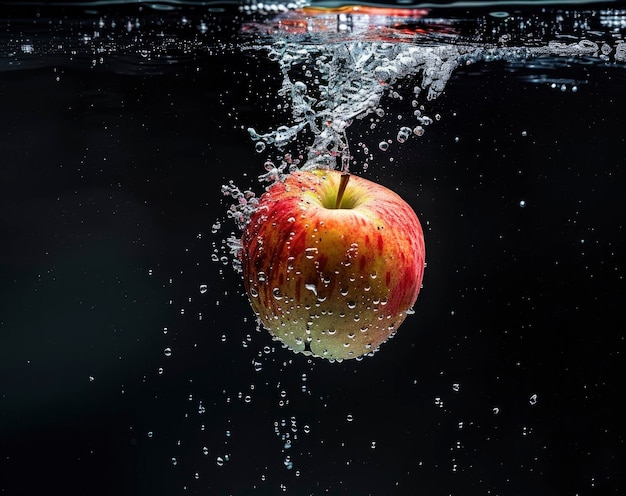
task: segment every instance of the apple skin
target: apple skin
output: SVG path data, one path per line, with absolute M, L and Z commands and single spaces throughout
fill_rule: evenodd
M 374 182 L 351 175 L 346 186 L 340 208 L 335 208 L 342 172 L 335 170 L 294 171 L 282 182 L 276 182 L 260 197 L 259 203 L 243 233 L 241 256 L 245 287 L 253 309 L 265 328 L 291 350 L 332 360 L 356 358 L 373 352 L 397 330 L 416 300 L 421 286 L 425 263 L 425 246 L 420 222 L 411 207 L 396 193 Z

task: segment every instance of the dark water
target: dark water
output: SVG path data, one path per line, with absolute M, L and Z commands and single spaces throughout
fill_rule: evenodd
M 2 494 L 403 495 L 562 495 L 621 494 L 624 489 L 623 385 L 619 373 L 624 356 L 625 70 L 620 48 L 626 23 L 623 10 L 613 9 L 436 10 L 420 17 L 346 17 L 336 13 L 306 20 L 312 28 L 297 32 L 304 16 L 294 11 L 282 17 L 178 6 L 167 10 L 112 5 L 78 9 L 13 8 L 0 22 L 0 232 L 0 490 Z M 414 207 L 425 229 L 428 267 L 414 314 L 378 353 L 359 362 L 326 363 L 290 353 L 259 331 L 223 241 L 237 228 L 226 213 L 232 202 L 220 190 L 229 180 L 260 195 L 264 161 L 281 162 L 285 152 L 269 145 L 259 154 L 247 128 L 268 132 L 292 121 L 280 91 L 284 76 L 269 49 L 287 43 L 315 53 L 344 39 L 420 46 L 480 47 L 480 55 L 457 65 L 438 98 L 411 100 L 424 71 L 397 79 L 378 104 L 385 116 L 355 119 L 345 134 L 352 154 L 351 171 L 395 189 Z M 434 120 L 422 135 L 398 144 L 396 134 L 419 107 Z M 313 134 L 303 131 L 288 146 L 304 163 Z M 290 76 L 307 80 L 306 69 L 293 65 Z

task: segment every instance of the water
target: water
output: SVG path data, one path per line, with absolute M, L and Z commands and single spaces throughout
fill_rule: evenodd
M 619 494 L 623 488 L 623 408 L 618 368 L 623 356 L 624 230 L 624 12 L 610 5 L 434 9 L 424 12 L 281 10 L 280 6 L 94 5 L 83 7 L 14 7 L 0 21 L 1 208 L 3 240 L 1 260 L 0 488 L 8 494 L 60 491 L 81 494 Z M 394 189 L 412 205 L 424 225 L 428 267 L 415 311 L 380 352 L 359 362 L 328 363 L 292 354 L 256 325 L 231 254 L 250 209 L 265 187 L 295 167 L 342 167 Z

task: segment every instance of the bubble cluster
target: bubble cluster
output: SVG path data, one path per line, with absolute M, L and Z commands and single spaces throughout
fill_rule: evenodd
M 280 125 L 265 134 L 259 133 L 253 128 L 248 129 L 250 136 L 256 143 L 257 150 L 265 150 L 266 145 L 273 145 L 281 151 L 306 129 L 313 135 L 313 141 L 307 148 L 307 159 L 302 169 L 323 168 L 335 168 L 339 157 L 343 169 L 348 170 L 351 155 L 346 131 L 355 119 L 362 119 L 371 113 L 381 119 L 385 113 L 379 105 L 383 94 L 388 93 L 396 98 L 401 98 L 397 92 L 391 89 L 396 82 L 406 78 L 418 77 L 419 82 L 413 89 L 415 101 L 424 93 L 426 100 L 433 100 L 442 93 L 455 68 L 460 65 L 479 58 L 481 54 L 478 48 L 448 45 L 427 47 L 395 43 L 359 41 L 304 46 L 282 40 L 263 48 L 269 52 L 269 58 L 279 63 L 283 78 L 280 94 L 286 99 L 291 110 L 292 123 Z M 398 132 L 397 142 L 404 142 L 412 135 L 420 136 L 432 119 L 415 110 L 416 129 L 403 125 Z M 308 68 L 304 75 L 296 72 L 302 65 Z

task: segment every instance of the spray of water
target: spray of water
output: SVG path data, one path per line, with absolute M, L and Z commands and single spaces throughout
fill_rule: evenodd
M 283 79 L 280 95 L 289 101 L 293 122 L 262 134 L 250 127 L 250 136 L 263 150 L 267 144 L 282 149 L 307 129 L 313 137 L 313 142 L 307 145 L 306 160 L 301 169 L 336 168 L 338 161 L 343 171 L 348 171 L 351 157 L 347 131 L 354 119 L 362 119 L 372 113 L 385 113 L 379 106 L 384 93 L 392 93 L 395 83 L 401 80 L 415 78 L 414 94 L 416 102 L 424 92 L 427 100 L 433 100 L 441 94 L 456 67 L 480 57 L 480 49 L 450 45 L 427 47 L 398 43 L 356 41 L 308 46 L 283 41 L 268 47 L 269 57 L 279 63 Z M 413 130 L 417 135 L 433 120 L 416 112 L 415 129 L 404 126 L 399 141 L 406 140 Z M 305 72 L 296 75 L 303 66 Z

